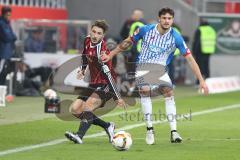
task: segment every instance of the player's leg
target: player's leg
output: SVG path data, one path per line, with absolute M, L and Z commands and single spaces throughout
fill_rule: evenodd
M 178 133 L 177 130 L 176 113 L 176 107 L 174 99 L 173 89 L 169 87 L 164 87 L 160 89 L 164 97 L 165 101 L 165 107 L 167 118 L 168 121 L 170 126 L 171 132 L 171 142 L 174 143 L 179 143 L 183 140 L 182 139 Z
M 69 109 L 70 114 L 71 113 L 76 117 L 77 117 L 82 113 L 84 109 L 84 105 L 82 105 L 86 102 L 82 99 L 79 98 L 75 100 L 71 105 Z
M 90 109 L 92 109 L 92 111 L 97 110 L 95 109 L 105 107 L 106 103 L 106 101 L 107 102 L 114 97 L 114 93 L 108 85 L 104 85 L 100 88 L 102 89 L 96 89 L 94 93 L 96 97 L 101 100 L 101 103 L 97 105 L 94 105 L 94 107 Z M 103 128 L 106 132 L 109 138 L 109 142 L 112 142 L 114 135 L 115 124 L 112 122 L 106 122 L 99 118 L 100 117 L 95 117 L 94 123 L 99 126 Z M 115 105 L 116 107 L 116 104 L 107 103 L 109 105 Z
M 83 120 L 84 119 L 86 119 L 85 114 L 83 116 L 82 113 L 84 109 L 84 105 L 83 105 L 85 102 L 82 97 L 77 99 L 71 104 L 71 105 L 69 109 L 69 112 L 73 114 L 76 117 L 80 119 L 80 125 L 79 130 L 75 133 L 74 133 L 67 131 L 66 130 L 65 135 L 67 138 L 75 143 L 81 144 L 82 142 L 83 144 L 82 139 L 88 129 L 91 125 L 91 123 Z M 79 132 L 79 131 L 81 127 L 81 132 Z
M 146 86 L 143 86 L 139 87 L 139 92 L 141 97 L 140 99 L 141 103 L 142 111 L 144 115 L 144 119 L 146 123 L 147 128 L 146 139 L 146 143 L 152 145 L 150 144 L 154 144 L 155 140 L 154 142 L 154 133 L 152 121 L 151 117 L 152 115 L 152 102 L 150 96 L 150 88 L 151 90 L 150 86 L 144 85 Z
M 94 110 L 98 108 L 102 105 L 103 101 L 99 96 L 98 94 L 94 92 L 88 99 L 85 104 L 85 112 L 93 112 Z M 92 113 L 93 117 L 92 120 L 94 125 L 96 125 L 101 127 L 105 129 L 106 128 L 109 126 L 109 123 L 102 120 L 94 114 Z
M 82 143 L 82 139 L 85 134 L 90 127 L 92 123 L 92 116 L 87 113 L 83 113 L 85 110 L 85 104 L 87 99 L 92 95 L 95 90 L 94 88 L 97 86 L 90 85 L 89 88 L 84 91 L 84 95 L 80 95 L 71 105 L 69 109 L 70 113 L 72 113 L 76 118 L 80 119 L 80 125 L 78 130 L 76 133 L 68 132 L 70 131 L 65 132 L 65 136 L 70 140 L 76 143 Z
M 102 97 L 100 97 L 98 92 L 94 92 L 87 100 L 85 104 L 84 105 L 84 112 L 81 114 L 87 114 L 87 117 L 92 124 L 99 126 L 104 129 L 109 137 L 109 142 L 113 142 L 112 141 L 114 134 L 114 130 L 115 126 L 114 123 L 110 122 L 105 122 L 105 121 L 101 119 L 93 113 L 93 111 L 101 106 L 103 102 Z M 86 130 L 81 130 L 81 126 L 80 128 L 80 131 L 84 132 Z
M 93 93 L 92 94 L 85 103 L 83 100 L 78 99 L 71 105 L 70 109 L 74 116 L 80 119 L 80 125 L 78 130 L 76 133 L 76 134 L 70 132 L 66 132 L 65 135 L 67 138 L 75 142 L 75 143 L 79 143 L 83 140 L 82 139 L 92 124 L 97 125 L 103 128 L 107 133 L 109 137 L 109 141 L 111 142 L 114 134 L 114 124 L 110 122 L 106 122 L 97 117 L 96 115 L 92 113 L 93 110 L 99 107 L 102 103 L 102 101 L 98 95 L 99 94 Z M 80 142 L 78 138 L 80 138 L 81 141 Z

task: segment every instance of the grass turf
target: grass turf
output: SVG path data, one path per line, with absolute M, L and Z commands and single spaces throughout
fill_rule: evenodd
M 2 156 L 0 156 L 0 159 L 5 160 L 16 159 L 20 160 L 41 159 L 51 160 L 100 159 L 179 159 L 219 159 L 240 159 L 240 155 L 238 154 L 240 138 L 240 128 L 238 122 L 239 120 L 240 108 L 223 111 L 203 115 L 193 116 L 191 120 L 187 119 L 178 121 L 178 128 L 179 132 L 184 139 L 183 144 L 173 144 L 169 143 L 169 127 L 167 123 L 159 124 L 155 124 L 156 144 L 151 146 L 145 145 L 145 127 L 143 126 L 129 130 L 133 138 L 133 146 L 129 151 L 123 152 L 116 151 L 108 142 L 107 137 L 103 136 L 94 138 L 86 138 L 83 145 L 75 145 L 68 141 L 60 144 Z M 0 108 L 0 113 L 5 121 L 12 116 L 16 120 L 14 124 L 4 124 L 0 125 L 0 152 L 5 150 L 37 144 L 63 138 L 63 133 L 67 130 L 77 130 L 79 122 L 68 122 L 59 120 L 53 115 L 44 117 L 43 111 L 41 98 L 34 99 L 34 103 L 30 103 L 28 98 L 16 99 L 14 103 L 5 108 Z M 236 92 L 212 95 L 207 97 L 196 95 L 193 90 L 187 88 L 188 95 L 184 95 L 185 87 L 180 87 L 176 92 L 176 101 L 178 114 L 185 114 L 190 112 L 188 111 L 196 112 L 234 104 L 240 104 L 240 92 Z M 122 117 L 126 116 L 122 114 L 103 118 L 108 121 L 114 121 L 118 128 L 128 125 L 143 123 L 141 115 L 137 119 L 139 105 L 130 109 L 135 111 L 128 114 L 127 120 Z M 154 108 L 154 113 L 158 113 L 160 109 L 164 114 L 164 101 L 154 100 L 153 104 Z M 24 121 L 24 112 L 26 116 L 30 114 L 33 116 L 39 114 L 43 115 L 39 120 L 33 119 Z M 94 126 L 88 131 L 88 135 L 102 131 L 99 127 Z M 122 111 L 119 108 L 110 113 Z M 129 116 L 132 114 L 135 118 L 130 119 Z M 30 109 L 34 105 L 35 109 Z M 17 121 L 18 117 L 21 121 Z M 189 94 L 191 91 L 193 94 Z

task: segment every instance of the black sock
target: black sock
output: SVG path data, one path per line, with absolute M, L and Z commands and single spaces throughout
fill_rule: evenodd
M 86 111 L 84 112 L 79 115 L 73 115 L 76 117 L 81 119 L 82 115 L 85 115 L 85 118 L 87 115 L 88 120 L 92 122 L 92 124 L 99 126 L 105 129 L 109 127 L 110 123 L 104 121 L 97 117 L 96 115 L 89 111 Z
M 83 121 L 80 122 L 79 130 L 77 132 L 78 136 L 82 139 L 83 137 L 86 133 L 89 128 L 90 128 L 91 124 L 87 122 Z
M 109 122 L 106 122 L 99 118 L 94 114 L 92 112 L 93 118 L 94 116 L 93 120 L 93 124 L 101 127 L 104 129 L 108 128 L 110 124 Z
M 89 129 L 93 122 L 93 117 L 91 113 L 92 112 L 84 112 L 80 114 L 76 116 L 77 115 L 73 115 L 77 117 L 82 121 L 80 121 L 80 125 L 78 130 L 77 133 L 82 140 L 83 137 L 86 133 L 88 129 Z
M 82 139 L 85 134 L 90 127 L 92 123 L 93 124 L 101 127 L 104 129 L 108 128 L 110 124 L 110 123 L 104 121 L 98 118 L 96 115 L 91 112 L 87 111 L 84 112 L 78 115 L 73 115 L 75 116 L 81 120 L 80 126 L 78 131 L 77 133 L 81 139 Z

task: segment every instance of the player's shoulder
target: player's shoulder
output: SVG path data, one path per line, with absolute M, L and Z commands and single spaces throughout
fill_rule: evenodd
M 101 49 L 103 50 L 107 50 L 107 42 L 105 38 L 104 38 L 101 43 Z
M 85 40 L 90 40 L 90 35 L 87 35 L 84 40 L 87 41 Z
M 85 45 L 90 44 L 91 38 L 90 40 L 90 35 L 89 35 L 85 37 L 84 42 Z
M 143 26 L 142 25 L 141 29 L 146 32 L 147 32 L 155 28 L 156 24 L 148 24 Z
M 178 41 L 183 41 L 182 35 L 173 28 L 172 27 L 170 32 L 177 42 Z
M 106 45 L 107 43 L 107 42 L 106 38 L 103 38 L 102 40 L 102 44 Z
M 170 31 L 173 36 L 176 37 L 181 37 L 181 34 L 178 32 L 173 28 L 171 28 L 171 31 Z
M 146 25 L 145 25 L 139 28 L 139 30 L 137 32 L 141 33 L 139 34 L 143 36 L 148 32 L 155 28 L 156 25 L 154 24 L 148 24 Z
M 177 32 L 174 28 L 171 28 L 171 31 L 170 31 L 174 38 L 178 39 L 182 39 L 182 37 L 181 33 Z

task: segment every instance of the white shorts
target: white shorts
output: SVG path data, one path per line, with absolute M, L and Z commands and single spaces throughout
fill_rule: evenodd
M 166 70 L 166 67 L 158 64 L 140 64 L 142 65 L 138 65 L 136 71 L 136 85 L 139 87 L 147 85 L 150 86 L 160 86 L 171 87 L 172 89 L 172 82 Z

